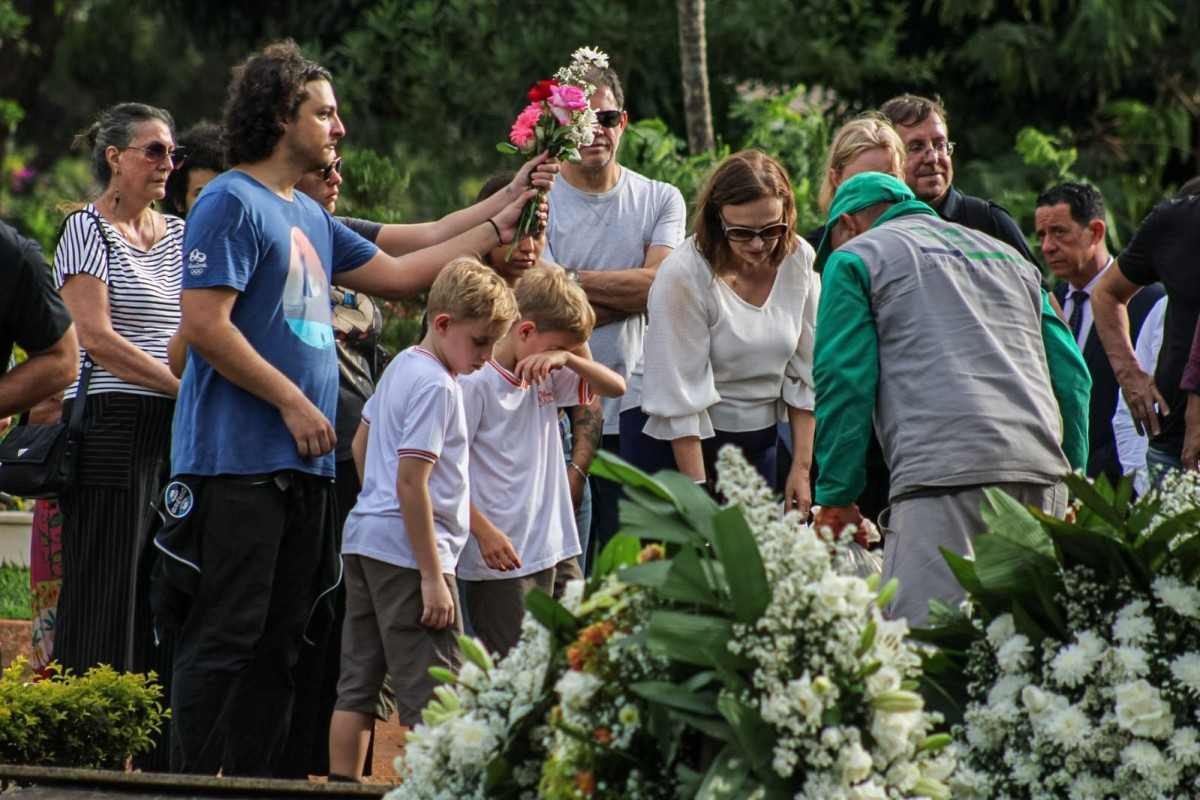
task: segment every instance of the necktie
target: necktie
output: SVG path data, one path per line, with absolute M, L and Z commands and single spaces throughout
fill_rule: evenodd
M 1078 339 L 1082 325 L 1083 311 L 1083 307 L 1088 298 L 1088 293 L 1081 290 L 1076 290 L 1071 292 L 1069 298 L 1072 302 L 1072 309 L 1068 321 L 1069 326 L 1076 341 Z

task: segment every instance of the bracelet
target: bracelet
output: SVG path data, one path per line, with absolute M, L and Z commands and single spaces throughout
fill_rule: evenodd
M 572 461 L 568 461 L 568 467 L 573 469 L 577 472 L 586 480 L 588 477 L 587 472 L 581 467 L 577 464 Z
M 499 244 L 503 244 L 505 243 L 501 234 L 500 230 L 496 224 L 493 219 L 489 218 L 487 221 L 493 228 L 497 236 Z

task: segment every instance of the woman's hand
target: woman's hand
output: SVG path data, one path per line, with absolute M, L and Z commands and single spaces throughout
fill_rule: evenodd
M 786 479 L 784 494 L 784 512 L 795 510 L 807 519 L 812 505 L 811 483 L 809 469 L 794 463 Z
M 551 187 L 560 169 L 560 162 L 549 157 L 549 154 L 544 152 L 526 161 L 518 171 L 506 189 L 507 193 L 513 198 L 531 186 L 539 190 L 548 191 Z
M 515 239 L 519 222 L 526 203 L 536 195 L 536 189 L 527 189 L 516 196 L 518 197 L 503 208 L 492 220 L 496 226 L 500 236 L 500 244 L 505 245 L 511 244 Z

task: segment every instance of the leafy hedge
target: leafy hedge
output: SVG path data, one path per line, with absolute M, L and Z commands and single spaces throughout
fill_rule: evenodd
M 52 676 L 46 679 L 33 680 L 24 658 L 19 658 L 0 675 L 0 762 L 44 766 L 122 769 L 129 757 L 150 750 L 168 714 L 161 705 L 162 689 L 156 682 L 156 674 L 118 673 L 107 665 L 98 666 L 79 677 L 52 664 Z
M 0 562 L 0 619 L 27 620 L 31 618 L 30 573 L 29 568 Z

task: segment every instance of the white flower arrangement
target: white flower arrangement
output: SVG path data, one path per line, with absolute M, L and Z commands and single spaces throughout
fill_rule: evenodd
M 854 541 L 848 535 L 831 545 L 815 534 L 795 512 L 780 517 L 770 490 L 737 449 L 726 446 L 718 456 L 719 489 L 732 505 L 739 505 L 756 538 L 772 594 L 765 612 L 754 625 L 736 625 L 730 649 L 754 662 L 753 686 L 747 697 L 776 732 L 772 765 L 778 776 L 800 787 L 796 797 L 817 800 L 887 797 L 949 798 L 946 782 L 955 767 L 947 736 L 931 736 L 941 717 L 926 711 L 915 684 L 921 675 L 921 654 L 909 640 L 906 622 L 885 620 L 880 611 L 895 586 L 877 592 L 877 580 L 835 573 L 835 564 L 847 562 L 835 550 Z M 1017 665 L 1028 655 L 1022 648 L 1010 645 L 1010 660 Z
M 1011 614 L 998 616 L 972 649 L 970 664 L 972 702 L 965 712 L 963 767 L 950 782 L 957 798 L 1119 798 L 1133 800 L 1192 796 L 1200 782 L 1200 651 L 1200 625 L 1192 614 L 1195 589 L 1170 576 L 1155 578 L 1151 597 L 1137 596 L 1127 583 L 1118 587 L 1106 585 L 1087 569 L 1075 568 L 1067 571 L 1065 605 L 1076 632 L 1066 644 L 1049 637 L 1035 646 L 1015 630 Z M 1114 611 L 1105 611 L 1099 598 L 1116 591 L 1128 599 Z M 1026 656 L 1020 659 L 1004 658 L 1018 649 Z

